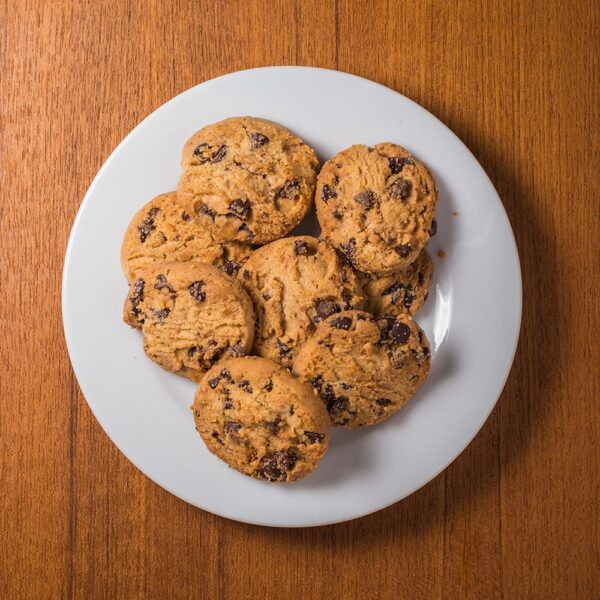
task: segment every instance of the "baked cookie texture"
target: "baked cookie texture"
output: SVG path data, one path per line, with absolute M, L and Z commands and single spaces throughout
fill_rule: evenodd
M 276 482 L 297 480 L 314 471 L 328 446 L 331 428 L 327 412 L 319 397 L 310 386 L 292 377 L 288 370 L 270 360 L 256 357 L 243 357 L 229 360 L 210 369 L 199 383 L 192 408 L 197 429 L 209 450 L 236 470 L 259 479 Z
M 248 243 L 263 244 L 284 236 L 302 220 L 312 205 L 317 172 L 319 165 L 316 153 L 298 137 L 280 125 L 266 120 L 252 117 L 235 117 L 206 126 L 193 135 L 184 146 L 182 154 L 182 173 L 178 188 L 179 195 L 186 200 L 190 211 L 198 215 L 205 226 L 210 228 L 216 238 L 226 241 L 236 240 Z
M 216 266 L 233 277 L 254 249 L 250 246 L 236 241 L 226 242 L 217 240 L 199 218 L 190 211 L 186 210 L 174 191 L 157 196 L 138 211 L 131 221 L 125 233 L 121 251 L 121 262 L 124 273 L 128 280 L 136 279 L 141 271 L 149 269 L 160 261 L 197 261 Z
M 388 316 L 376 320 L 371 314 L 361 311 L 345 311 L 325 319 L 319 326 L 314 336 L 307 341 L 298 352 L 293 364 L 292 373 L 318 390 L 328 410 L 333 425 L 348 428 L 354 428 L 376 424 L 386 419 L 399 410 L 412 396 L 427 376 L 430 368 L 430 351 L 428 341 L 419 326 L 408 315 Z
M 316 194 L 317 213 L 323 237 L 339 250 L 356 269 L 367 273 L 388 274 L 407 268 L 414 262 L 437 227 L 434 219 L 437 200 L 437 191 L 432 177 L 426 167 L 402 147 L 389 143 L 380 143 L 373 148 L 363 145 L 354 145 L 342 151 L 326 162 L 318 176 Z
M 358 273 L 360 282 L 368 303 L 368 310 L 377 317 L 388 315 L 396 316 L 403 313 L 414 315 L 426 301 L 433 275 L 434 267 L 433 261 L 427 251 L 423 250 L 414 262 L 406 270 L 388 275 L 381 275 Z
M 227 357 L 246 355 L 251 351 L 254 334 L 254 312 L 251 300 L 238 283 L 215 267 L 201 263 L 191 262 L 159 263 L 131 282 L 124 308 L 124 321 L 134 327 L 141 328 L 144 340 L 144 350 L 148 357 L 165 369 L 198 381 L 207 370 Z
M 297 350 L 313 333 L 317 324 L 334 313 L 354 308 L 363 308 L 365 303 L 356 274 L 337 254 L 328 244 L 309 236 L 297 236 L 278 240 L 256 250 L 238 273 L 238 280 L 253 300 L 257 321 L 253 351 L 258 355 L 269 358 L 286 366 L 290 366 Z

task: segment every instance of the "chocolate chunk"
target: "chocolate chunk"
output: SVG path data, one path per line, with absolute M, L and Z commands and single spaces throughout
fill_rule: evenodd
M 235 383 L 231 375 L 230 371 L 226 369 L 222 369 L 219 375 L 219 377 L 227 381 L 227 382 L 232 384 Z
M 329 408 L 330 404 L 331 406 L 335 400 L 335 395 L 334 395 L 332 386 L 330 384 L 326 384 L 324 388 L 322 389 L 321 393 L 322 397 L 328 408 Z
M 205 215 L 208 216 L 212 219 L 214 220 L 215 214 L 206 204 L 200 204 L 197 209 L 197 213 Z
M 413 303 L 415 299 L 415 294 L 414 296 L 412 285 L 408 284 L 405 289 L 405 294 L 403 302 L 404 307 L 408 309 L 410 308 Z
M 412 251 L 412 246 L 409 244 L 405 244 L 394 247 L 396 252 L 397 252 L 400 257 L 406 258 Z
M 248 280 L 250 279 L 250 272 L 248 270 L 244 270 L 242 273 L 243 279 Z
M 322 434 L 316 432 L 308 431 L 304 431 L 304 434 L 308 440 L 311 444 L 319 442 L 319 443 L 323 441 L 325 436 Z
M 252 240 L 254 238 L 254 234 L 250 229 L 246 223 L 242 223 L 242 225 L 237 229 L 240 231 L 244 231 L 248 240 Z
M 431 227 L 429 231 L 429 236 L 432 237 L 436 235 L 437 231 L 437 221 L 434 219 L 432 222 Z
M 340 220 L 344 219 L 343 218 L 343 214 L 338 210 L 334 210 L 333 212 L 332 210 L 332 215 L 335 219 Z
M 345 330 L 349 330 L 352 325 L 352 318 L 344 316 L 345 317 L 340 317 L 335 319 L 330 322 L 330 326 L 339 329 Z
M 195 300 L 199 302 L 203 302 L 206 298 L 206 294 L 203 289 L 205 282 L 201 280 L 193 282 L 189 285 L 188 289 L 189 293 Z
M 227 152 L 227 147 L 226 145 L 222 145 L 217 151 L 217 152 L 212 155 L 212 162 L 215 163 L 222 161 L 225 156 Z
M 392 295 L 392 301 L 393 303 L 397 302 L 399 295 L 403 288 L 403 284 L 400 282 L 395 282 L 381 292 L 381 296 Z
M 322 386 L 322 377 L 323 376 L 319 375 L 310 379 L 310 384 L 315 388 L 320 391 Z
M 243 346 L 241 341 L 238 341 L 237 343 L 232 346 L 228 347 L 226 352 L 229 356 L 238 357 L 242 356 L 244 353 Z
M 140 240 L 143 244 L 150 234 L 150 233 L 156 229 L 154 222 L 154 218 L 160 209 L 154 207 L 149 211 L 147 215 L 142 222 L 137 228 L 140 236 Z
M 389 157 L 388 160 L 390 169 L 392 174 L 396 174 L 400 172 L 406 164 L 412 164 L 414 163 L 413 159 L 406 157 L 402 158 L 398 157 Z
M 234 406 L 232 399 L 230 397 L 226 397 L 223 402 L 223 410 L 229 410 L 235 407 Z
M 249 214 L 251 206 L 248 200 L 244 201 L 238 198 L 232 201 L 229 205 L 229 214 L 234 216 L 242 220 L 246 220 Z
M 273 482 L 278 481 L 283 481 L 287 478 L 286 473 L 293 468 L 296 462 L 296 457 L 291 453 L 280 451 L 274 453 L 271 457 L 264 457 L 258 470 L 256 471 L 258 476 Z
M 298 195 L 300 191 L 300 185 L 298 180 L 294 179 L 287 181 L 277 192 L 277 197 L 291 199 Z
M 410 181 L 402 178 L 399 178 L 389 187 L 388 192 L 391 197 L 395 199 L 399 199 L 403 201 L 407 199 L 410 194 L 411 188 L 412 187 Z
M 333 198 L 337 197 L 337 192 L 331 186 L 326 184 L 322 187 L 321 192 L 321 199 L 326 202 L 330 199 Z
M 212 434 L 211 434 L 214 439 L 222 445 L 224 445 L 224 444 L 219 435 L 215 430 Z
M 239 271 L 242 266 L 238 263 L 233 261 L 225 260 L 222 269 L 225 273 L 233 277 L 235 277 Z
M 156 310 L 154 309 L 151 311 L 154 317 L 160 322 L 164 321 L 164 320 L 169 314 L 171 312 L 169 308 L 162 308 L 164 309 Z
M 354 200 L 361 205 L 362 205 L 365 210 L 368 210 L 372 208 L 376 201 L 376 197 L 373 191 L 369 190 L 365 190 L 355 195 Z
M 424 284 L 425 280 L 425 278 L 422 272 L 419 272 L 418 275 L 418 283 L 421 287 Z
M 335 302 L 328 300 L 318 300 L 316 303 L 316 308 L 317 314 L 322 320 L 337 312 L 340 312 L 340 308 Z
M 283 342 L 278 338 L 276 338 L 276 342 L 278 349 L 280 357 L 283 357 L 287 355 L 291 352 L 291 347 Z
M 387 406 L 393 403 L 392 402 L 390 399 L 384 398 L 380 398 L 376 400 L 376 403 L 381 406 Z
M 188 349 L 188 357 L 192 358 L 193 357 L 195 353 L 199 351 L 198 347 L 194 346 L 193 346 Z
M 390 336 L 395 342 L 400 343 L 406 343 L 410 336 L 410 329 L 405 323 L 399 322 L 395 322 L 391 328 L 390 332 Z
M 225 433 L 234 435 L 238 433 L 242 427 L 242 424 L 238 422 L 232 421 L 227 421 L 224 425 L 224 429 Z
M 182 220 L 187 222 L 190 221 L 191 217 L 187 212 L 183 212 L 181 216 Z
M 264 420 L 263 425 L 272 435 L 276 435 L 277 434 L 279 430 L 280 422 L 278 421 L 265 421 Z
M 335 417 L 348 410 L 348 398 L 344 396 L 339 396 L 328 408 L 331 415 Z
M 298 240 L 294 242 L 294 253 L 299 256 L 311 256 L 316 254 L 316 249 L 310 246 L 306 241 L 302 240 Z
M 256 149 L 269 143 L 269 138 L 266 136 L 258 132 L 253 132 L 249 135 L 251 142 L 251 149 Z
M 238 387 L 248 393 L 252 393 L 253 391 L 249 380 L 245 379 L 239 382 Z
M 343 309 L 346 310 L 350 310 L 354 308 L 353 304 L 352 303 L 352 294 L 346 291 L 345 290 L 342 294 Z
M 341 252 L 346 261 L 353 266 L 355 266 L 355 260 L 354 256 L 356 249 L 356 241 L 353 237 L 349 240 L 341 244 L 340 249 Z
M 137 317 L 140 313 L 139 304 L 143 301 L 144 297 L 144 289 L 145 283 L 144 279 L 139 278 L 133 283 L 132 290 L 130 297 L 131 307 L 131 314 Z
M 155 289 L 159 290 L 164 289 L 166 288 L 171 294 L 175 294 L 175 290 L 172 287 L 168 282 L 164 274 L 160 274 L 157 276 L 157 280 L 154 286 Z
M 211 389 L 214 389 L 219 385 L 221 378 L 218 376 L 214 378 L 208 380 L 208 384 Z
M 267 392 L 271 392 L 273 388 L 273 383 L 271 379 L 269 379 L 266 383 L 263 389 Z

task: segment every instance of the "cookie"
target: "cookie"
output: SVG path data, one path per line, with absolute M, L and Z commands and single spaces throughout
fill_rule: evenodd
M 318 177 L 316 195 L 317 214 L 323 237 L 343 253 L 356 269 L 367 273 L 388 274 L 408 268 L 415 260 L 437 228 L 434 218 L 437 199 L 437 192 L 433 179 L 425 166 L 400 146 L 389 143 L 381 143 L 372 148 L 362 145 L 355 145 L 342 151 L 325 163 Z
M 426 301 L 434 270 L 433 262 L 427 251 L 423 250 L 414 262 L 406 270 L 388 275 L 379 275 L 359 273 L 359 279 L 368 303 L 368 310 L 376 316 L 389 315 L 395 316 L 404 313 L 412 315 L 416 313 Z
M 216 240 L 211 233 L 196 215 L 186 210 L 178 198 L 176 192 L 169 192 L 156 197 L 139 210 L 130 222 L 125 234 L 121 251 L 121 262 L 124 273 L 129 281 L 136 279 L 141 271 L 146 270 L 161 261 L 197 261 L 217 266 L 230 275 L 235 276 L 241 266 L 253 251 L 251 246 L 238 242 L 224 242 Z
M 276 123 L 252 117 L 237 117 L 211 124 L 194 134 L 185 144 L 182 154 L 182 173 L 178 188 L 180 195 L 188 200 L 189 210 L 198 214 L 205 226 L 210 228 L 218 239 L 229 241 L 234 240 L 256 244 L 263 244 L 282 237 L 299 223 L 311 207 L 319 162 L 315 152 L 298 137 Z
M 215 267 L 195 262 L 174 262 L 170 263 L 159 263 L 131 282 L 124 309 L 124 321 L 134 327 L 141 328 L 144 339 L 144 349 L 148 357 L 165 369 L 198 381 L 207 370 L 225 358 L 244 355 L 251 350 L 254 332 L 254 312 L 250 298 L 237 282 Z
M 314 471 L 328 446 L 331 426 L 327 412 L 319 397 L 309 385 L 294 378 L 288 370 L 267 359 L 255 357 L 244 357 L 232 359 L 210 369 L 200 382 L 192 408 L 197 429 L 209 450 L 236 470 L 256 478 L 273 482 L 294 481 Z
M 238 279 L 254 301 L 257 320 L 254 347 L 254 353 L 269 358 L 286 366 L 291 365 L 295 352 L 310 337 L 318 323 L 332 314 L 348 309 L 364 307 L 364 300 L 355 274 L 351 268 L 343 262 L 329 245 L 310 236 L 297 236 L 278 240 L 256 250 L 238 274 Z
M 430 364 L 430 351 L 428 341 L 419 326 L 407 315 L 377 319 L 368 313 L 359 311 L 346 311 L 328 318 L 319 325 L 314 336 L 307 341 L 299 351 L 293 363 L 292 373 L 301 379 L 310 383 L 318 390 L 328 410 L 333 424 L 340 427 L 353 428 L 376 424 L 388 418 L 402 407 L 412 396 L 428 375 Z

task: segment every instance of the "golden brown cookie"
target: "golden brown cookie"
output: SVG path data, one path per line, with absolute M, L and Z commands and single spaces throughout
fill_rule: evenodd
M 433 262 L 427 251 L 423 250 L 414 262 L 406 270 L 388 275 L 380 275 L 357 273 L 368 303 L 368 310 L 376 316 L 389 315 L 395 316 L 404 313 L 412 315 L 416 313 L 426 301 L 433 274 L 434 267 Z
M 254 346 L 255 353 L 289 366 L 297 349 L 314 331 L 316 324 L 333 313 L 353 308 L 363 308 L 364 301 L 356 275 L 350 267 L 344 263 L 329 245 L 310 236 L 297 236 L 278 240 L 256 250 L 238 274 L 238 279 L 252 298 L 256 311 L 257 323 Z
M 149 358 L 164 368 L 196 381 L 211 367 L 225 358 L 247 354 L 252 346 L 254 331 L 254 313 L 251 300 L 238 283 L 215 267 L 195 262 L 181 263 L 157 263 L 152 269 L 142 272 L 138 278 L 131 282 L 124 309 L 124 321 L 134 327 L 141 328 L 144 339 L 144 350 Z
M 298 352 L 293 364 L 292 373 L 301 379 L 311 383 L 320 393 L 334 425 L 349 428 L 353 428 L 376 424 L 386 419 L 400 409 L 410 398 L 427 377 L 430 366 L 430 353 L 428 341 L 419 326 L 407 315 L 377 319 L 368 313 L 360 311 L 348 311 L 329 317 L 320 324 L 314 336 L 307 341 Z
M 241 266 L 254 250 L 251 246 L 238 242 L 226 242 L 218 241 L 196 215 L 185 209 L 175 192 L 169 192 L 156 197 L 139 210 L 130 222 L 125 234 L 121 251 L 121 262 L 123 270 L 128 280 L 136 279 L 139 273 L 162 261 L 197 261 L 216 266 L 234 277 Z
M 362 145 L 355 145 L 342 151 L 325 163 L 318 177 L 316 195 L 317 213 L 323 237 L 343 253 L 356 269 L 368 273 L 387 274 L 407 268 L 417 257 L 436 228 L 434 218 L 437 200 L 437 191 L 433 179 L 425 166 L 400 146 L 389 143 L 381 143 L 372 148 Z
M 197 429 L 209 450 L 236 470 L 256 478 L 274 482 L 297 480 L 313 471 L 327 449 L 330 436 L 330 422 L 323 403 L 310 386 L 294 378 L 287 370 L 270 360 L 256 357 L 245 357 L 232 359 L 212 368 L 201 380 L 192 407 Z
M 317 154 L 298 137 L 280 125 L 266 120 L 250 117 L 235 117 L 206 126 L 192 136 L 184 146 L 182 154 L 182 174 L 177 191 L 188 201 L 190 210 L 195 212 L 218 239 L 229 241 L 234 240 L 256 244 L 262 244 L 284 236 L 302 220 L 312 205 L 318 164 Z

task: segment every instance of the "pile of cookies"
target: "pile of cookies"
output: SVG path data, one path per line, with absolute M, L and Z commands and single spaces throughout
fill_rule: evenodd
M 192 408 L 196 427 L 209 450 L 234 468 L 253 477 L 274 482 L 296 480 L 313 471 L 327 449 L 332 426 L 355 428 L 380 423 L 402 407 L 426 378 L 431 364 L 428 340 L 412 316 L 426 300 L 434 266 L 424 247 L 435 231 L 436 186 L 426 167 L 408 152 L 395 144 L 355 145 L 338 153 L 320 168 L 316 152 L 282 125 L 256 118 L 230 118 L 201 129 L 184 144 L 179 189 L 154 198 L 135 215 L 126 232 L 120 259 L 130 286 L 124 308 L 124 322 L 142 331 L 145 354 L 160 366 L 199 383 Z M 322 237 L 285 237 L 310 211 L 314 197 Z

